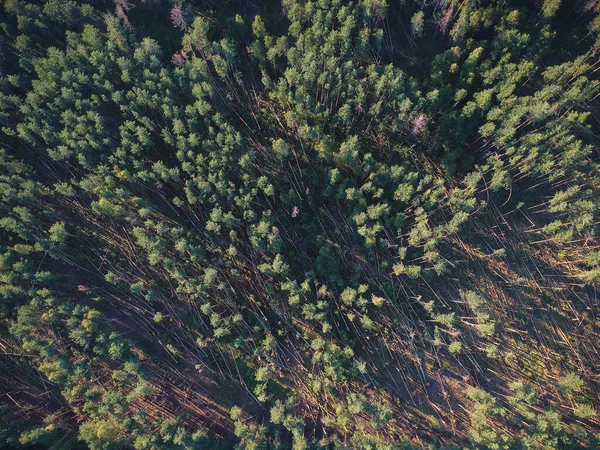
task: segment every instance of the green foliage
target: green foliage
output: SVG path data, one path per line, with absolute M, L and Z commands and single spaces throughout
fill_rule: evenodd
M 457 341 L 453 341 L 449 346 L 448 350 L 452 353 L 460 353 L 462 348 L 462 346 L 461 342 Z
M 109 1 L 7 0 L 0 4 L 0 357 L 2 417 L 0 445 L 71 447 L 78 439 L 91 449 L 191 449 L 437 448 L 542 449 L 599 448 L 597 427 L 598 283 L 600 279 L 598 174 L 600 9 L 594 2 L 532 1 L 481 1 L 285 0 L 259 3 L 152 0 Z
M 577 403 L 574 409 L 574 413 L 576 417 L 583 419 L 591 419 L 595 417 L 597 413 L 592 405 L 583 403 Z
M 582 379 L 576 374 L 571 372 L 572 373 L 568 373 L 561 378 L 559 382 L 559 385 L 562 390 L 568 393 L 574 393 L 580 391 L 584 387 L 584 383 Z

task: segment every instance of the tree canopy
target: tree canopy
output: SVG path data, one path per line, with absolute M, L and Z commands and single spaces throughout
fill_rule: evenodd
M 222 0 L 4 0 L 0 5 L 0 407 L 0 445 L 8 448 L 99 449 L 591 449 L 600 447 L 600 228 L 600 2 L 593 0 L 397 0 Z

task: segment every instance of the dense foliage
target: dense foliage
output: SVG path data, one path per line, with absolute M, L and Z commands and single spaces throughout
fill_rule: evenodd
M 1 0 L 0 5 L 0 409 L 0 446 L 48 448 L 133 449 L 553 449 L 600 448 L 600 190 L 600 2 L 596 0 L 279 0 Z

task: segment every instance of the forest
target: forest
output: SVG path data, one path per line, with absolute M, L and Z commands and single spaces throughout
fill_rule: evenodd
M 467 450 L 580 450 L 600 447 L 600 0 L 0 0 L 0 449 L 63 450 Z

